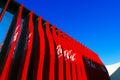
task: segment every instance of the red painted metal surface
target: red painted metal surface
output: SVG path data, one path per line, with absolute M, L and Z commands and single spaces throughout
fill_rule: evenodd
M 66 43 L 67 46 L 68 46 L 69 51 L 70 51 L 68 59 L 70 59 L 71 60 L 71 63 L 72 64 L 71 67 L 72 67 L 72 75 L 71 76 L 73 80 L 79 79 L 78 80 L 81 80 L 80 76 L 81 76 L 81 73 L 80 72 L 81 70 L 80 70 L 80 65 L 78 65 L 78 62 L 76 66 L 75 63 L 76 61 L 75 61 L 76 60 L 76 57 L 75 56 L 77 56 L 77 52 L 76 52 L 75 47 L 73 47 L 71 48 L 71 46 L 73 46 L 73 44 L 72 41 L 69 42 L 69 40 L 67 36 L 65 33 L 63 33 L 63 36 L 67 38 Z M 77 66 L 79 66 L 78 69 L 77 69 Z M 77 69 L 77 72 L 74 70 Z M 72 44 L 70 45 L 70 44 Z M 80 71 L 78 72 L 78 71 Z M 77 73 L 79 73 L 77 74 Z M 78 77 L 77 76 L 78 75 Z M 74 72 L 74 73 L 73 72 Z
M 70 45 L 72 48 L 73 54 L 73 58 L 76 69 L 76 75 L 75 75 L 77 78 L 77 80 L 82 80 L 82 76 L 81 73 L 82 75 L 81 67 L 78 62 L 76 58 L 77 58 L 76 55 L 78 54 L 77 49 L 75 45 L 76 42 L 73 40 L 75 39 L 73 39 L 69 36 L 65 34 L 68 40 L 66 41 L 70 41 L 68 42 L 72 44 Z M 71 74 L 74 76 L 74 73 Z M 77 45 L 77 47 L 78 47 L 78 46 Z M 72 63 L 73 63 L 73 62 L 72 61 Z
M 61 29 L 56 29 L 56 26 L 50 26 L 49 22 L 43 22 L 42 17 L 38 17 L 37 22 L 34 21 L 33 12 L 29 13 L 28 17 L 23 18 L 22 14 L 23 8 L 23 6 L 21 6 L 17 15 L 13 21 L 12 21 L 13 30 L 11 27 L 6 36 L 6 40 L 4 45 L 4 49 L 0 49 L 3 51 L 0 54 L 0 80 L 28 80 L 26 79 L 35 80 L 110 80 L 108 74 L 108 73 L 104 65 L 96 53 L 91 50 L 68 35 L 60 30 Z M 10 1 L 11 0 L 8 0 L 8 1 L 5 6 L 0 17 L 1 20 L 7 8 Z M 11 36 L 9 38 L 9 32 Z M 5 53 L 4 50 L 8 50 Z M 13 25 L 14 23 L 15 25 L 14 27 Z
M 34 37 L 33 33 L 34 35 L 34 31 L 33 18 L 33 12 L 34 11 L 30 12 L 29 16 L 28 29 L 28 33 L 26 41 L 27 39 L 26 43 L 27 42 L 26 48 L 27 47 L 25 50 L 25 55 L 26 53 L 25 57 L 25 61 L 23 65 L 24 65 L 23 68 L 22 73 L 21 80 L 26 80 L 27 78 L 28 67 L 29 65 L 31 53 L 32 49 L 33 41 L 33 35 Z
M 22 12 L 23 6 L 21 6 L 19 12 L 16 24 L 15 26 L 16 26 L 15 30 L 13 34 L 12 40 L 10 44 L 9 50 L 7 51 L 7 55 L 8 54 L 6 59 L 5 62 L 5 63 L 0 76 L 0 80 L 7 80 L 8 79 L 8 75 L 10 70 L 10 68 L 14 54 L 15 49 L 17 45 L 18 40 L 21 32 L 22 24 L 22 18 L 21 20 L 22 16 Z
M 0 21 L 1 21 L 5 13 L 10 2 L 10 0 L 8 0 L 4 8 L 3 8 L 1 13 L 0 14 Z
M 55 44 L 55 54 L 57 55 L 56 59 L 57 63 L 56 61 L 56 68 L 57 66 L 56 71 L 56 76 L 57 78 L 55 79 L 60 80 L 64 80 L 64 65 L 63 56 L 63 52 L 60 39 L 59 38 L 56 31 L 56 27 L 54 26 L 52 26 L 52 33 Z
M 39 55 L 38 67 L 37 76 L 37 80 L 42 80 L 43 78 L 43 71 L 44 63 L 45 49 L 45 39 L 44 32 L 42 24 L 42 17 L 39 17 L 38 20 L 38 29 L 40 41 L 39 39 L 40 43 L 38 44 L 40 45 L 40 49 L 38 50 L 40 50 Z
M 63 53 L 65 64 L 65 79 L 67 80 L 71 80 L 71 76 L 70 65 L 70 60 L 67 58 L 69 57 L 68 53 L 69 51 L 68 50 L 68 46 L 67 46 L 64 38 L 62 37 L 60 29 L 58 29 L 58 36 L 61 40 L 61 44 L 63 49 Z
M 72 80 L 77 80 L 77 75 L 76 72 L 77 74 L 76 70 L 75 59 L 76 52 L 72 50 L 75 49 L 71 46 L 73 45 L 72 41 L 68 41 L 70 40 L 68 39 L 66 34 L 64 33 L 62 34 L 65 39 L 66 44 L 68 47 L 69 52 L 68 53 L 68 57 L 69 55 L 68 59 L 70 60 L 71 68 L 71 74 Z
M 48 77 L 49 80 L 54 80 L 55 78 L 55 52 L 53 39 L 52 35 L 50 31 L 50 27 L 49 29 L 50 25 L 49 22 L 47 22 L 45 23 L 46 27 L 45 25 L 46 30 L 45 28 L 46 32 L 46 38 L 48 42 L 47 46 L 49 47 L 49 52 L 46 53 L 47 57 L 48 58 L 49 58 L 48 62 L 46 63 L 50 65 L 49 66 L 45 66 L 43 67 L 48 67 L 48 71 L 47 74 L 49 75 L 43 74 L 47 76 L 44 77 Z

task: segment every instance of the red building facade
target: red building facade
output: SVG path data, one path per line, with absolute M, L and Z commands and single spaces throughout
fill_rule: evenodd
M 47 21 L 43 20 L 42 17 L 39 17 L 32 11 L 27 10 L 24 6 L 19 4 L 16 2 L 12 0 L 0 0 L 0 7 L 2 10 L 0 15 L 0 19 L 2 22 L 2 19 L 6 11 L 12 14 L 13 14 L 13 16 L 12 21 L 10 25 L 2 46 L 0 53 L 0 80 L 110 80 L 109 76 L 104 64 L 102 62 L 97 54 L 79 42 L 74 39 L 64 32 L 63 32 L 58 28 L 55 27 L 57 26 L 52 25 Z

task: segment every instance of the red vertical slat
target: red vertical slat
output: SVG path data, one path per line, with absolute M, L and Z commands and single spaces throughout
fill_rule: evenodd
M 79 58 L 82 58 L 82 51 L 85 49 L 82 49 L 82 47 L 77 41 L 72 38 L 72 40 L 74 44 L 74 46 L 73 47 L 76 53 L 76 59 L 75 60 L 77 68 L 77 76 L 78 80 L 83 80 L 83 75 L 86 73 L 82 72 L 82 67 L 84 66 L 82 66 L 80 61 Z
M 70 62 L 68 58 L 67 60 L 68 54 L 68 47 L 67 49 L 68 45 L 67 47 L 66 42 L 63 41 L 66 39 L 62 38 L 62 37 L 60 29 L 58 29 L 58 35 L 62 42 L 61 44 L 63 48 L 63 51 L 65 63 L 65 71 L 66 69 L 65 73 L 66 71 L 65 76 L 66 80 L 71 80 L 70 67 Z M 66 56 L 66 57 L 65 58 L 65 56 Z
M 43 71 L 43 66 L 44 62 L 45 50 L 45 41 L 44 32 L 42 24 L 42 17 L 39 17 L 38 20 L 38 30 L 39 34 L 40 44 L 39 42 L 40 48 L 39 59 L 38 63 L 39 61 L 38 65 L 37 78 L 37 80 L 42 80 L 43 78 L 42 79 Z
M 77 42 L 76 47 L 77 51 L 78 55 L 77 54 L 78 61 L 78 65 L 80 65 L 82 75 L 82 79 L 85 80 L 87 80 L 87 74 L 86 76 L 85 66 L 83 61 L 82 56 L 85 56 L 82 54 L 86 54 L 85 49 L 85 47 L 79 43 L 77 41 L 76 44 Z M 77 46 L 78 46 L 78 47 L 77 48 Z
M 10 0 L 8 0 L 3 9 L 2 8 L 2 12 L 0 14 L 0 21 L 1 21 L 5 13 L 8 6 L 10 2 Z
M 65 39 L 66 45 L 68 46 L 69 54 L 69 58 L 71 65 L 71 74 L 72 80 L 77 80 L 76 68 L 75 61 L 75 57 L 76 53 L 73 47 L 73 43 L 69 38 L 67 35 L 68 34 L 63 33 L 62 34 Z
M 77 48 L 75 48 L 79 46 L 76 46 L 76 41 L 72 38 L 68 36 L 68 37 L 72 43 L 71 47 L 72 46 L 73 47 L 73 51 L 76 53 L 75 56 L 75 62 L 74 60 L 76 67 L 76 76 L 78 80 L 82 80 L 82 76 L 81 73 L 82 75 L 81 71 L 81 67 L 78 62 L 78 60 L 76 56 L 78 55 L 76 54 L 81 54 L 77 52 Z M 72 73 L 73 75 L 75 74 L 73 73 Z M 79 50 L 79 52 L 80 52 L 80 51 Z
M 54 26 L 52 26 L 52 33 L 54 41 L 56 45 L 56 49 L 54 50 L 56 50 L 55 54 L 57 54 L 56 60 L 57 58 L 58 62 L 58 65 L 55 67 L 59 67 L 57 69 L 59 70 L 55 72 L 58 72 L 58 75 L 56 74 L 54 74 L 58 76 L 59 77 L 56 79 L 60 80 L 64 80 L 64 73 L 63 64 L 64 66 L 63 59 L 63 55 L 62 51 L 63 53 L 62 49 L 61 42 L 58 37 L 55 29 L 57 28 Z
M 32 49 L 33 41 L 34 34 L 33 36 L 34 32 L 34 28 L 33 21 L 33 12 L 34 11 L 30 12 L 29 16 L 28 29 L 27 44 L 26 42 L 27 46 L 27 49 L 25 50 L 26 52 L 25 51 L 26 56 L 25 57 L 25 61 L 23 65 L 24 65 L 23 68 L 22 73 L 21 80 L 26 80 L 27 78 L 28 67 L 29 65 L 31 53 Z
M 50 63 L 48 64 L 50 64 L 49 69 L 49 73 L 48 71 L 49 75 L 49 80 L 54 80 L 55 78 L 54 79 L 55 75 L 54 77 L 55 67 L 55 50 L 54 52 L 55 48 L 54 50 L 54 44 L 52 35 L 50 31 L 50 27 L 49 29 L 50 25 L 49 22 L 46 22 L 46 33 L 48 41 L 49 46 L 50 50 L 49 48 L 50 52 L 49 50 L 50 57 L 49 55 L 50 59 Z M 47 76 L 46 75 L 46 77 L 47 77 Z
M 75 59 L 77 70 L 77 79 L 79 80 L 83 80 L 83 78 L 82 73 L 83 75 L 82 71 L 82 67 L 79 62 L 79 57 L 80 59 L 79 55 L 82 56 L 81 51 L 82 51 L 81 47 L 79 47 L 77 42 L 73 39 L 72 39 L 74 43 L 73 49 L 74 48 L 76 53 L 77 53 L 75 57 Z M 79 49 L 80 49 L 80 50 L 79 51 Z
M 83 55 L 81 54 L 86 54 L 84 52 L 84 48 L 82 48 L 82 47 L 76 40 L 75 44 L 76 50 L 77 55 L 76 53 L 76 59 L 77 67 L 78 71 L 80 68 L 80 71 L 82 72 L 78 72 L 78 79 L 79 80 L 81 78 L 79 76 L 82 76 L 82 80 L 87 80 L 87 77 L 85 69 L 84 63 L 82 59 L 82 57 Z M 81 75 L 79 74 L 81 73 Z
M 82 74 L 82 78 L 83 80 L 87 80 L 87 74 L 86 76 L 85 66 L 81 55 L 79 54 L 77 55 L 78 61 L 78 65 L 80 65 L 81 70 Z
M 22 12 L 23 6 L 21 6 L 20 9 L 17 19 L 16 28 L 14 32 L 13 36 L 9 49 L 7 53 L 8 53 L 6 61 L 4 66 L 2 70 L 2 73 L 0 77 L 0 80 L 7 80 L 8 78 L 10 68 L 10 64 L 11 65 L 14 54 L 15 49 L 19 38 L 21 31 L 22 21 L 21 17 L 22 19 Z
M 83 75 L 81 68 L 82 67 L 79 62 L 79 58 L 77 58 L 78 55 L 76 55 L 76 62 L 77 72 L 77 79 L 79 80 L 83 80 L 83 78 L 82 73 Z

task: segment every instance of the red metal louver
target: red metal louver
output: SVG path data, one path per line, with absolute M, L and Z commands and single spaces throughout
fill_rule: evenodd
M 45 25 L 45 30 L 46 34 L 45 32 L 46 36 L 46 43 L 45 47 L 46 45 L 45 56 L 44 69 L 43 75 L 44 75 L 43 79 L 52 80 L 56 79 L 55 78 L 55 72 L 54 74 L 55 70 L 55 52 L 53 39 L 52 35 L 50 31 L 50 27 L 49 29 L 50 25 L 49 22 L 46 22 Z
M 38 20 L 38 27 L 39 37 L 40 41 L 39 39 L 40 43 L 39 41 L 40 48 L 38 49 L 40 50 L 39 55 L 38 67 L 37 76 L 37 80 L 42 80 L 43 78 L 43 71 L 44 63 L 45 49 L 45 39 L 44 32 L 42 24 L 42 17 L 39 17 Z
M 22 75 L 23 72 L 24 72 L 25 76 L 24 74 L 25 77 L 24 78 L 26 77 L 26 72 L 28 72 L 28 71 L 27 68 L 28 70 L 29 59 L 29 55 L 26 53 L 32 54 L 30 53 L 31 49 L 29 49 L 33 46 L 31 45 L 33 43 L 31 42 L 32 40 L 33 34 L 28 33 L 33 31 L 31 30 L 33 30 L 31 26 L 33 25 L 30 25 L 32 21 L 30 18 L 31 17 L 32 19 L 32 11 L 31 14 L 27 16 L 24 20 L 23 26 L 20 37 L 18 42 L 18 46 L 17 44 L 16 49 L 14 54 L 13 63 L 11 64 L 11 68 L 10 72 L 9 77 L 10 80 L 15 80 L 23 78 Z M 30 43 L 29 45 L 28 43 L 28 40 L 31 40 Z M 26 69 L 26 71 L 24 71 L 23 70 L 25 67 Z
M 25 63 L 24 61 L 23 66 L 22 73 L 21 80 L 26 80 L 27 78 L 28 67 L 29 65 L 31 53 L 32 49 L 33 41 L 34 27 L 33 22 L 33 12 L 34 11 L 30 12 L 29 16 L 28 29 L 28 34 L 26 38 L 27 42 L 26 40 L 25 52 L 26 56 L 25 54 Z
M 72 38 L 69 36 L 65 34 L 64 34 L 66 37 L 68 42 L 69 41 L 68 43 L 72 44 L 68 47 L 70 47 L 71 45 L 72 51 L 72 57 L 73 55 L 72 59 L 73 57 L 72 64 L 73 67 L 72 68 L 74 69 L 74 64 L 76 69 L 76 75 L 74 75 L 75 71 L 75 70 L 74 70 L 74 74 L 72 71 L 72 75 L 74 79 L 77 77 L 77 80 L 82 80 L 82 74 L 81 67 L 83 66 L 80 66 L 77 60 L 77 57 L 76 57 L 78 53 L 80 55 L 82 53 L 78 52 L 77 53 L 77 48 L 75 48 L 79 46 L 76 46 L 76 41 Z
M 7 52 L 8 55 L 7 55 L 3 68 L 0 76 L 0 80 L 7 80 L 8 79 L 8 75 L 10 70 L 10 68 L 14 54 L 14 52 L 16 48 L 17 44 L 21 31 L 22 23 L 22 18 L 21 20 L 22 14 L 21 16 L 22 12 L 23 6 L 21 6 L 19 12 L 16 23 L 15 27 L 15 31 L 14 31 L 10 45 L 9 50 Z
M 4 3 L 4 5 L 0 5 L 0 8 L 3 8 L 1 13 L 0 16 L 0 20 L 2 20 L 2 16 L 3 17 L 6 10 L 14 15 L 14 17 L 12 20 L 10 27 L 3 43 L 3 45 L 0 52 L 0 80 L 110 80 L 109 77 L 108 73 L 104 65 L 96 53 L 91 50 L 82 44 L 71 37 L 67 34 L 63 32 L 59 29 L 57 29 L 55 25 L 51 25 L 50 23 L 43 20 L 42 17 L 39 17 L 32 12 L 34 11 L 30 11 L 25 8 L 21 5 L 12 0 L 0 0 L 1 3 Z M 16 10 L 18 10 L 17 14 Z M 19 11 L 18 9 L 19 6 Z
M 77 67 L 75 61 L 75 57 L 77 53 L 74 49 L 76 47 L 72 46 L 74 45 L 72 40 L 69 38 L 67 34 L 63 33 L 62 34 L 65 39 L 66 45 L 68 46 L 69 52 L 69 58 L 71 65 L 71 74 L 72 80 L 77 80 L 77 69 L 76 71 Z M 78 78 L 78 80 L 79 80 L 79 79 Z
M 56 71 L 55 75 L 57 80 L 64 80 L 64 66 L 63 57 L 63 53 L 62 49 L 61 42 L 57 34 L 56 27 L 54 26 L 52 26 L 52 33 L 55 44 L 55 51 L 56 59 L 55 57 L 56 62 L 55 67 L 56 67 Z
M 8 0 L 6 3 L 5 7 L 3 8 L 1 13 L 0 14 L 0 21 L 1 21 L 7 9 L 10 2 L 10 0 Z
M 68 54 L 69 50 L 68 52 L 68 47 L 66 43 L 64 38 L 62 37 L 60 29 L 58 29 L 58 37 L 60 38 L 62 47 L 63 49 L 63 53 L 65 64 L 65 79 L 67 80 L 71 80 L 71 75 L 70 66 L 71 68 L 70 64 L 70 60 L 68 58 Z

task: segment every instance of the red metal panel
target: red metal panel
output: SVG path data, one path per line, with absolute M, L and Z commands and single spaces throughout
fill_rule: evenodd
M 84 48 L 82 48 L 82 47 L 78 42 L 73 40 L 75 43 L 75 47 L 74 45 L 75 48 L 76 54 L 77 52 L 76 56 L 76 60 L 75 60 L 77 64 L 78 76 L 78 80 L 81 80 L 81 77 L 80 77 L 82 74 L 82 80 L 87 80 L 87 78 L 84 65 L 83 60 L 80 58 L 82 58 L 82 54 L 84 53 L 80 52 L 84 50 Z M 79 71 L 80 71 L 80 72 L 79 73 Z
M 58 29 L 58 36 L 61 40 L 62 41 L 61 46 L 62 44 L 64 58 L 65 62 L 65 73 L 66 71 L 65 76 L 66 80 L 71 80 L 71 75 L 70 71 L 71 73 L 70 68 L 70 60 L 66 57 L 68 57 L 68 46 L 67 46 L 64 38 L 62 37 L 60 29 Z
M 78 65 L 80 65 L 81 70 L 82 74 L 82 78 L 83 80 L 87 80 L 88 79 L 86 74 L 84 62 L 83 63 L 82 57 L 79 53 L 77 56 Z
M 72 49 L 75 55 L 74 59 L 75 58 L 74 62 L 76 63 L 74 63 L 76 68 L 76 72 L 76 76 L 78 80 L 82 80 L 82 75 L 80 74 L 82 74 L 81 70 L 81 66 L 79 65 L 78 64 L 78 60 L 77 62 L 76 56 L 78 53 L 77 54 L 76 41 L 74 39 L 67 35 L 67 39 L 68 38 L 70 42 L 68 43 L 72 44 L 69 46 L 72 46 Z M 73 77 L 75 72 L 71 74 L 73 75 Z M 78 46 L 77 45 L 77 47 L 78 47 Z
M 20 35 L 21 30 L 20 26 L 18 26 L 15 31 L 14 35 L 13 40 L 11 43 L 9 50 L 7 59 L 4 66 L 1 76 L 1 80 L 7 80 L 10 68 L 10 66 L 12 62 L 12 60 L 14 53 L 15 48 Z
M 36 29 L 36 25 L 34 30 L 33 20 L 32 22 L 33 16 L 33 12 L 30 13 L 29 18 L 28 25 L 24 25 L 24 27 L 26 26 L 25 30 L 22 29 L 23 34 L 22 32 L 21 34 L 21 24 L 22 10 L 21 8 L 16 21 L 16 17 L 14 21 L 12 21 L 12 24 L 15 24 L 15 29 L 13 28 L 7 33 L 11 33 L 11 36 L 7 35 L 7 40 L 5 45 L 8 44 L 8 46 L 1 50 L 3 51 L 0 55 L 0 58 L 2 58 L 1 54 L 5 53 L 3 59 L 0 59 L 0 66 L 2 62 L 3 63 L 4 63 L 2 71 L 0 71 L 0 80 L 8 80 L 8 76 L 12 74 L 12 78 L 10 78 L 11 80 L 14 79 L 19 79 L 24 80 L 28 79 L 28 76 L 31 76 L 28 73 L 30 70 L 29 66 L 32 66 L 32 70 L 31 70 L 34 77 L 31 78 L 39 80 L 45 79 L 50 80 L 76 80 L 109 80 L 108 72 L 107 72 L 105 67 L 104 65 L 99 58 L 98 55 L 83 45 L 66 34 L 60 31 L 60 29 L 59 28 L 56 32 L 56 27 L 54 26 L 52 26 L 52 32 L 51 34 L 51 29 L 48 21 L 44 25 L 42 22 L 42 17 L 39 17 L 38 22 L 37 28 Z M 4 8 L 1 13 L 0 17 L 0 21 L 2 19 L 10 1 L 11 0 L 8 0 Z M 35 36 L 40 37 L 36 39 L 40 39 L 34 44 L 38 43 L 38 45 L 33 46 L 33 37 L 35 41 Z M 31 51 L 34 50 L 33 47 L 37 47 L 37 51 L 33 52 Z M 31 57 L 31 53 L 34 54 L 34 58 L 33 60 Z M 37 31 L 38 28 L 38 35 L 35 34 L 34 31 L 35 30 Z M 25 37 L 23 33 L 27 33 L 27 38 L 26 35 Z M 5 49 L 7 52 L 8 53 L 4 52 Z M 36 58 L 37 54 L 39 56 Z M 15 64 L 14 65 L 11 66 L 11 64 Z M 16 61 L 13 62 L 13 60 L 16 60 Z M 18 62 L 19 65 L 16 64 Z M 34 65 L 35 63 L 35 67 L 33 67 Z M 18 65 L 19 66 L 21 67 L 18 68 Z M 30 58 L 31 60 L 31 62 L 30 63 Z M 23 38 L 24 42 L 22 40 Z M 22 43 L 21 46 L 20 43 L 21 43 Z M 20 49 L 20 50 L 18 49 L 19 47 Z M 19 59 L 16 58 L 20 57 L 19 58 Z M 11 74 L 8 73 L 12 72 L 11 73 Z M 8 42 L 10 41 L 11 43 Z M 19 43 L 19 45 L 17 44 L 18 43 Z M 46 78 L 43 77 L 48 77 Z M 28 30 L 27 29 L 28 26 Z M 20 35 L 20 39 L 19 37 Z M 1 69 L 1 65 L 0 67 Z
M 33 36 L 34 32 L 33 17 L 33 12 L 34 11 L 30 12 L 29 16 L 28 29 L 27 41 L 26 45 L 27 44 L 26 46 L 28 47 L 25 49 L 25 55 L 26 53 L 25 60 L 25 61 L 23 65 L 24 65 L 23 70 L 22 68 L 22 73 L 21 80 L 26 80 L 27 78 L 28 67 L 29 65 L 31 53 L 32 49 L 33 41 L 33 37 L 34 35 Z
M 72 41 L 74 45 L 73 48 L 74 52 L 75 50 L 76 55 L 75 56 L 75 60 L 77 68 L 77 72 L 78 78 L 77 76 L 78 80 L 82 80 L 80 79 L 84 80 L 87 80 L 87 78 L 84 66 L 83 60 L 80 58 L 82 58 L 82 54 L 81 51 L 85 50 L 83 49 L 79 46 L 77 45 L 80 45 L 78 42 L 73 39 L 71 39 L 72 40 L 71 43 Z M 70 37 L 69 36 L 69 38 L 70 38 Z
M 42 24 L 42 17 L 39 17 L 38 20 L 38 29 L 40 42 L 39 45 L 40 45 L 40 49 L 38 50 L 40 50 L 39 55 L 39 59 L 38 63 L 39 61 L 38 65 L 37 78 L 37 80 L 42 80 L 43 78 L 42 79 L 43 75 L 43 67 L 44 63 L 45 49 L 45 41 L 44 32 Z
M 74 50 L 73 46 L 73 42 L 70 40 L 69 40 L 68 36 L 64 33 L 62 33 L 63 37 L 65 40 L 66 45 L 68 46 L 68 51 L 69 49 L 68 53 L 69 57 L 67 58 L 70 60 L 71 68 L 71 74 L 72 80 L 77 80 L 76 67 L 75 62 L 75 58 L 76 52 Z
M 50 51 L 46 54 L 50 56 L 48 56 L 50 61 L 46 63 L 50 64 L 49 65 L 49 67 L 48 72 L 46 72 L 50 74 L 47 76 L 44 77 L 50 77 L 47 79 L 52 80 L 56 79 L 55 78 L 54 74 L 55 75 L 54 71 L 55 73 L 55 54 L 54 43 L 52 35 L 50 31 L 50 27 L 49 29 L 50 25 L 49 22 L 46 22 L 46 34 L 48 42 L 49 50 Z M 44 66 L 44 67 L 48 67 L 48 66 Z
M 57 62 L 55 63 L 57 63 L 56 67 L 58 68 L 55 68 L 59 70 L 55 71 L 58 73 L 56 74 L 55 74 L 57 78 L 55 79 L 60 80 L 64 80 L 64 72 L 63 65 L 64 67 L 63 58 L 63 53 L 62 49 L 61 42 L 58 37 L 55 29 L 57 28 L 54 26 L 52 26 L 52 33 L 55 44 L 56 47 L 55 52 L 56 50 L 55 54 L 57 54 L 57 58 L 56 56 Z
M 7 33 L 3 42 L 2 48 L 0 54 L 0 75 L 1 73 L 2 68 L 1 67 L 3 66 L 5 58 L 6 58 L 7 52 L 9 49 L 10 43 L 12 39 L 13 35 L 14 32 L 16 27 L 17 19 L 19 19 L 20 16 L 17 15 L 20 14 L 19 12 L 20 10 L 19 8 L 18 10 L 14 16 L 11 23 Z M 21 14 L 22 14 L 23 13 L 21 13 Z
M 20 35 L 21 31 L 22 21 L 21 17 L 23 16 L 21 15 L 22 13 L 23 6 L 21 6 L 20 9 L 17 20 L 16 24 L 16 28 L 13 35 L 11 43 L 9 49 L 7 53 L 8 53 L 7 57 L 5 61 L 4 68 L 3 66 L 2 72 L 0 78 L 0 80 L 7 80 L 8 78 L 9 73 L 10 69 L 10 65 L 11 65 L 14 54 L 15 49 Z
M 7 2 L 2 10 L 2 12 L 0 14 L 0 21 L 1 21 L 5 13 L 8 6 L 10 2 L 10 0 L 7 0 Z

